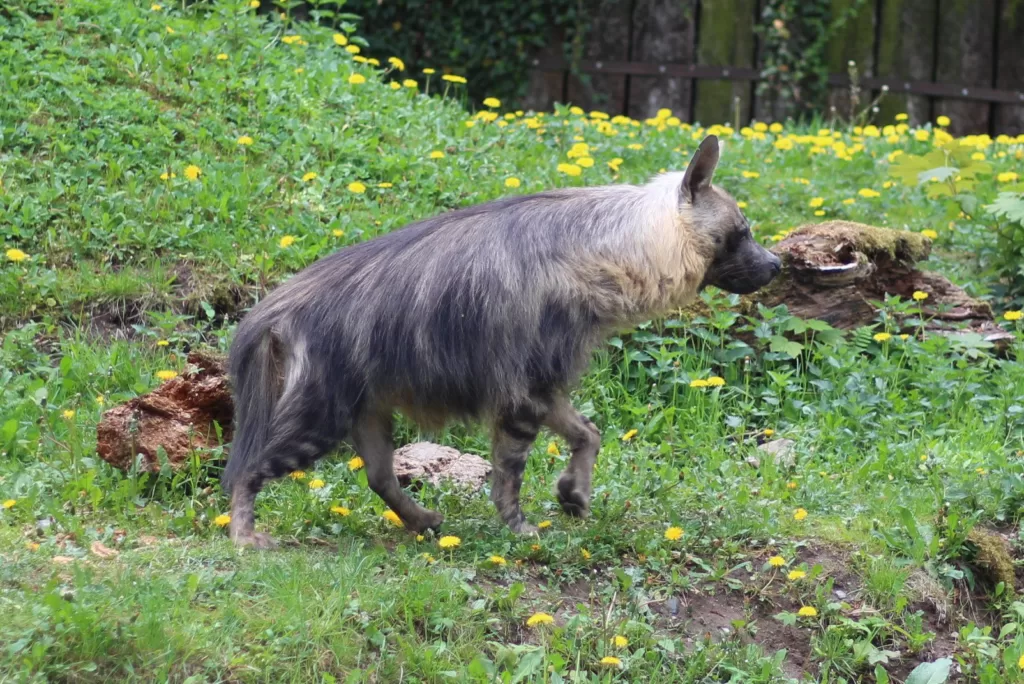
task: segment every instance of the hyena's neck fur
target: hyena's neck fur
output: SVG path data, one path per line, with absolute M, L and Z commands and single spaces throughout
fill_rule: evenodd
M 591 199 L 607 206 L 599 233 L 606 238 L 593 245 L 593 252 L 582 259 L 576 271 L 586 294 L 597 309 L 599 316 L 611 325 L 631 325 L 686 305 L 697 295 L 707 264 L 705 250 L 691 224 L 693 216 L 678 199 L 683 173 L 662 174 L 644 186 L 612 186 L 590 189 Z

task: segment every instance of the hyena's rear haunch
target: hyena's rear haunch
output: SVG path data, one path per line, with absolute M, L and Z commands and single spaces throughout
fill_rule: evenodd
M 779 272 L 780 261 L 756 242 L 733 198 L 710 182 L 720 154 L 716 137 L 704 139 L 684 173 L 665 174 L 643 186 L 622 185 L 561 190 L 498 200 L 425 220 L 325 257 L 291 278 L 255 307 L 240 324 L 230 353 L 230 371 L 236 398 L 236 432 L 223 482 L 232 495 L 230 536 L 239 544 L 271 545 L 270 538 L 254 531 L 254 498 L 268 480 L 308 466 L 348 438 L 365 462 L 370 487 L 415 531 L 438 527 L 443 516 L 419 506 L 401 489 L 392 469 L 392 417 L 395 410 L 433 425 L 450 418 L 487 420 L 492 428 L 493 461 L 492 498 L 505 522 L 517 532 L 534 530 L 521 512 L 519 496 L 528 452 L 542 425 L 565 438 L 571 447 L 571 460 L 557 483 L 557 496 L 566 513 L 585 516 L 589 508 L 592 469 L 601 443 L 597 428 L 571 406 L 567 394 L 586 367 L 592 351 L 608 332 L 688 303 L 705 284 L 745 294 L 766 285 Z

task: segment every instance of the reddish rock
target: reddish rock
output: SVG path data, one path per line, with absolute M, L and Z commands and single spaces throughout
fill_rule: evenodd
M 156 473 L 161 468 L 157 450 L 162 449 L 173 468 L 187 461 L 197 449 L 201 458 L 207 458 L 209 449 L 220 445 L 214 423 L 219 424 L 225 443 L 231 440 L 232 401 L 223 360 L 213 355 L 194 352 L 189 354 L 186 369 L 181 375 L 165 382 L 152 392 L 106 411 L 97 428 L 97 451 L 101 458 L 121 469 L 129 469 L 137 454 L 142 456 L 140 469 Z

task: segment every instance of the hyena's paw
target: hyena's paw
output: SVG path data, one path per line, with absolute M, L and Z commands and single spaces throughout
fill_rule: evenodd
M 232 536 L 232 540 L 236 546 L 241 548 L 250 547 L 257 549 L 272 549 L 278 546 L 278 542 L 268 534 L 260 532 L 250 532 L 252 533 Z
M 579 488 L 574 477 L 569 474 L 563 474 L 557 483 L 556 494 L 563 511 L 569 515 L 581 518 L 588 517 L 590 505 L 588 494 Z
M 444 520 L 444 516 L 437 512 L 426 509 L 422 509 L 415 517 L 409 520 L 403 520 L 405 527 L 411 531 L 417 533 L 422 533 L 428 531 L 438 532 Z

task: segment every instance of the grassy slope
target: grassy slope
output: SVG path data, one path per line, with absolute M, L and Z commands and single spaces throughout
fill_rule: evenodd
M 870 331 L 809 339 L 800 362 L 767 347 L 771 336 L 794 324 L 780 311 L 744 320 L 716 298 L 713 315 L 696 327 L 671 320 L 616 341 L 599 355 L 577 401 L 605 430 L 593 519 L 581 523 L 561 517 L 549 492 L 565 459 L 539 443 L 527 476 L 528 515 L 554 523 L 539 539 L 518 539 L 500 528 L 485 496 L 428 488 L 418 496 L 443 512 L 461 547 L 442 552 L 430 538 L 419 542 L 381 520 L 382 506 L 340 457 L 315 472 L 270 486 L 260 502 L 260 523 L 296 545 L 275 554 L 237 553 L 210 522 L 225 508 L 212 471 L 200 466 L 154 478 L 116 473 L 94 457 L 94 427 L 104 407 L 154 387 L 160 369 L 179 369 L 189 345 L 225 346 L 232 317 L 266 286 L 330 251 L 450 207 L 559 185 L 644 180 L 662 167 L 680 168 L 702 134 L 688 127 L 617 124 L 611 136 L 567 110 L 536 121 L 467 126 L 457 87 L 418 75 L 419 88 L 389 88 L 392 77 L 353 62 L 326 30 L 258 18 L 242 3 L 189 13 L 94 0 L 77 2 L 42 18 L 0 14 L 0 125 L 0 240 L 31 258 L 0 265 L 0 384 L 0 498 L 17 502 L 1 514 L 0 677 L 79 680 L 140 679 L 430 681 L 500 672 L 607 679 L 619 671 L 598 663 L 613 652 L 624 661 L 627 679 L 768 681 L 805 671 L 814 679 L 870 673 L 868 646 L 903 653 L 888 668 L 905 675 L 908 662 L 950 652 L 950 627 L 916 612 L 977 566 L 964 537 L 974 523 L 1016 523 L 1022 501 L 1021 408 L 1024 367 L 945 340 L 873 342 Z M 848 162 L 799 142 L 787 151 L 743 135 L 728 136 L 717 181 L 735 193 L 765 239 L 810 219 L 809 198 L 822 197 L 827 215 L 918 230 L 935 229 L 954 275 L 984 294 L 984 275 L 959 254 L 985 249 L 985 230 L 910 189 L 884 188 L 886 157 L 893 149 L 926 150 L 931 144 L 903 134 L 895 143 L 845 132 L 842 141 L 867 146 Z M 1012 678 L 1024 645 L 1013 632 L 991 647 L 978 636 L 959 647 L 966 669 Z M 764 428 L 797 441 L 796 467 L 747 463 Z M 714 608 L 748 624 L 719 644 L 700 639 Z M 556 169 L 578 137 L 590 143 L 594 166 L 571 178 Z M 456 427 L 439 437 L 466 450 L 487 453 L 483 433 Z M 984 148 L 997 171 L 1013 169 L 1019 143 Z M 772 615 L 814 605 L 821 616 L 783 628 Z M 556 614 L 556 628 L 529 630 L 524 621 L 535 610 Z M 693 390 L 689 381 L 715 373 L 728 380 L 723 389 Z M 744 329 L 758 334 L 755 349 L 733 340 Z M 95 541 L 120 552 L 108 560 L 89 550 Z M 784 573 L 802 565 L 811 577 L 790 583 Z M 685 530 L 678 543 L 662 536 L 670 524 Z M 847 592 L 851 611 L 835 598 L 833 581 Z M 789 563 L 781 572 L 765 564 L 776 553 Z M 307 45 L 279 42 L 288 33 L 301 33 Z M 630 637 L 626 649 L 608 644 L 615 633 Z M 343 519 L 329 510 L 340 503 L 354 512 Z M 196 182 L 184 177 L 190 163 L 202 169 Z M 981 195 L 994 195 L 995 180 L 984 179 Z M 861 187 L 880 190 L 879 199 L 857 195 Z M 449 98 L 422 97 L 445 86 Z M 623 158 L 617 175 L 606 163 Z

